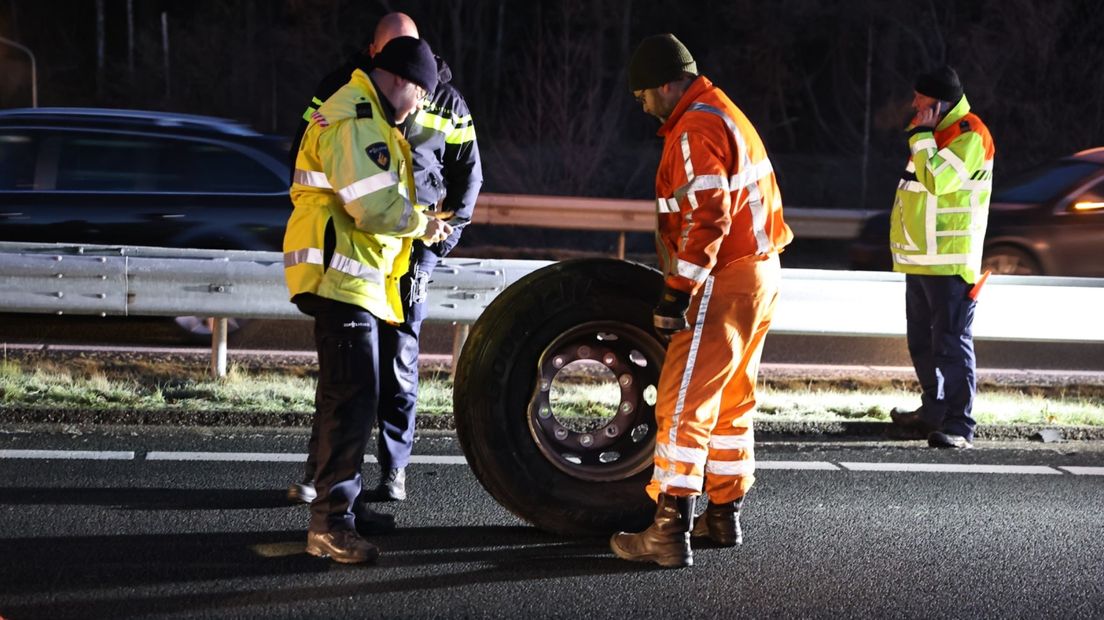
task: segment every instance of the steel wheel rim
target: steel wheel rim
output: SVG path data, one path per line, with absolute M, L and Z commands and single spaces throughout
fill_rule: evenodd
M 649 404 L 646 391 L 657 387 L 664 350 L 650 334 L 633 325 L 615 321 L 596 321 L 579 325 L 557 336 L 542 353 L 537 364 L 537 382 L 527 411 L 530 432 L 541 454 L 557 469 L 577 479 L 598 482 L 622 480 L 633 476 L 653 465 L 655 430 L 654 400 Z M 551 389 L 556 375 L 574 361 L 589 360 L 602 364 L 615 374 L 621 394 L 620 401 L 613 416 L 600 427 L 586 432 L 571 430 L 557 419 L 551 401 Z

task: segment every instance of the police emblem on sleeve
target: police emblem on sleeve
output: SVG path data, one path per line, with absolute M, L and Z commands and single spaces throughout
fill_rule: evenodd
M 385 143 L 381 142 L 367 146 L 365 150 L 367 156 L 383 170 L 388 170 L 391 159 L 389 149 Z

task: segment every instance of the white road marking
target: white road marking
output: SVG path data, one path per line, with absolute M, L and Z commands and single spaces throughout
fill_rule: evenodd
M 757 460 L 755 464 L 756 469 L 802 470 L 828 470 L 835 471 L 840 469 L 837 466 L 829 462 L 821 461 L 781 461 Z
M 1104 467 L 1065 466 L 1062 466 L 1058 468 L 1064 470 L 1071 474 L 1076 475 L 1099 476 L 1104 476 Z
M 904 472 L 947 473 L 977 473 L 1000 474 L 1055 475 L 1061 475 L 1062 472 L 1048 466 L 986 465 L 910 463 L 876 463 L 840 462 L 839 465 L 848 470 L 855 471 Z
M 893 472 L 1044 475 L 1059 475 L 1104 476 L 1104 467 L 1021 465 L 950 464 L 910 463 L 849 462 L 761 460 L 756 462 L 756 468 L 762 470 Z M 304 453 L 156 451 L 145 453 L 144 460 L 182 462 L 282 462 L 303 463 L 308 456 Z M 0 459 L 34 459 L 103 460 L 137 460 L 135 451 L 16 450 L 0 450 Z M 409 460 L 413 464 L 450 465 L 468 465 L 465 456 L 441 455 L 414 455 Z M 366 454 L 365 463 L 378 463 L 375 456 Z
M 151 451 L 146 454 L 145 459 L 153 461 L 211 461 L 234 462 L 305 462 L 307 455 L 303 453 L 271 453 L 249 452 L 179 452 Z
M 61 450 L 0 450 L 0 459 L 58 459 L 81 460 L 132 460 L 136 457 L 134 452 L 120 451 L 83 451 Z
M 458 465 L 468 465 L 466 458 L 462 456 L 428 456 L 410 456 L 410 463 L 435 464 Z M 373 456 L 373 461 L 376 461 Z
M 146 460 L 159 461 L 194 461 L 217 462 L 305 462 L 307 457 L 306 453 L 272 453 L 250 452 L 186 452 L 152 451 L 146 454 Z M 468 461 L 462 456 L 428 456 L 411 456 L 410 462 L 418 464 L 434 464 L 465 465 Z M 375 456 L 366 455 L 364 460 L 368 463 L 374 463 L 378 462 Z

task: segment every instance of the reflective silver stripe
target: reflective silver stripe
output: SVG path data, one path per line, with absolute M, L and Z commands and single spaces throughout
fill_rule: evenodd
M 970 207 L 939 207 L 938 211 L 940 215 L 946 214 L 961 213 L 971 213 L 975 210 Z
M 672 424 L 668 443 L 675 444 L 682 412 L 685 406 L 686 396 L 693 373 L 700 344 L 705 320 L 715 278 L 709 275 L 706 279 L 702 298 L 696 318 L 693 332 L 693 336 L 679 390 L 675 408 L 672 418 Z
M 754 437 L 750 430 L 746 433 L 741 435 L 712 435 L 709 442 L 709 448 L 719 450 L 747 450 L 753 448 L 754 444 Z
M 715 475 L 738 476 L 748 476 L 754 474 L 755 470 L 755 464 L 754 460 L 733 461 L 720 461 L 710 460 L 706 466 L 706 473 Z
M 304 248 L 298 250 L 290 251 L 284 253 L 284 265 L 286 269 L 295 265 L 305 263 L 323 265 L 323 253 L 321 249 L 317 248 Z
M 332 189 L 332 186 L 324 173 L 319 171 L 311 171 L 295 168 L 293 175 L 293 182 L 301 185 L 318 188 L 327 189 Z
M 924 150 L 937 150 L 937 142 L 932 138 L 920 139 L 911 146 L 911 151 L 914 155 L 918 152 Z
M 945 230 L 941 231 L 938 231 L 935 233 L 936 237 L 955 237 L 970 236 L 971 232 L 967 230 Z
M 763 207 L 762 194 L 756 181 L 739 187 L 733 186 L 734 191 L 744 187 L 748 190 L 748 205 L 752 218 L 752 227 L 757 245 L 757 254 L 763 254 L 771 249 L 770 243 L 765 231 L 766 219 L 766 213 Z M 701 111 L 713 114 L 721 118 L 737 143 L 738 154 L 741 158 L 740 166 L 742 170 L 754 170 L 765 161 L 769 167 L 769 159 L 765 158 L 758 164 L 753 164 L 748 154 L 746 141 L 733 121 L 723 111 L 710 105 L 698 102 L 691 105 L 687 111 Z
M 338 194 L 346 204 L 354 201 L 368 194 L 399 184 L 398 176 L 394 172 L 389 171 L 376 174 L 359 180 L 337 191 Z
M 692 280 L 699 283 L 703 282 L 709 274 L 709 270 L 704 267 L 691 263 L 679 258 L 677 266 L 677 272 L 679 276 Z
M 705 465 L 708 455 L 706 449 L 679 446 L 670 444 L 657 444 L 656 449 L 656 455 L 661 458 L 670 461 L 690 464 L 701 467 Z
M 907 226 L 905 225 L 904 218 L 901 218 L 901 228 L 905 239 L 906 245 L 898 248 L 908 251 L 918 251 L 919 247 L 911 237 Z M 898 244 L 894 243 L 894 247 L 898 247 Z
M 965 254 L 924 255 L 920 254 L 913 255 L 907 254 L 900 254 L 894 253 L 894 259 L 896 263 L 908 265 L 929 266 L 953 264 L 968 264 L 969 255 Z
M 688 138 L 688 134 L 683 133 L 680 138 L 680 143 L 681 149 L 684 159 L 684 167 L 687 180 L 687 184 L 691 184 L 695 179 Z M 690 205 L 692 211 L 697 209 L 698 203 L 695 195 L 691 193 L 688 197 Z
M 906 166 L 906 173 L 915 173 L 916 170 L 914 161 L 910 158 Z
M 992 180 L 983 180 L 981 181 L 963 181 L 958 191 L 969 191 L 973 192 L 980 191 L 992 191 Z M 918 181 L 905 181 L 901 180 L 898 185 L 898 189 L 903 191 L 916 193 L 925 192 L 927 191 L 923 184 Z
M 661 197 L 656 199 L 657 205 L 657 212 L 662 214 L 669 213 L 676 213 L 679 211 L 677 201 L 675 198 L 663 198 Z
M 937 248 L 937 243 L 935 233 L 937 231 L 938 213 L 937 207 L 938 203 L 938 198 L 933 194 L 929 194 L 925 196 L 926 205 L 924 214 L 925 218 L 925 237 L 926 243 L 925 247 L 928 252 L 935 252 Z
M 666 492 L 670 487 L 686 488 L 698 491 L 702 490 L 704 480 L 703 476 L 689 476 L 661 470 L 656 468 L 652 476 L 659 484 L 661 492 Z
M 757 183 L 768 176 L 773 173 L 773 167 L 769 159 L 763 159 L 757 164 L 753 164 L 743 169 L 737 174 L 730 178 L 730 185 L 734 190 L 746 187 L 750 187 L 753 183 Z
M 349 257 L 335 253 L 331 259 L 329 267 L 347 275 L 365 280 L 374 283 L 383 285 L 384 281 L 382 273 L 377 269 L 364 264 Z
M 729 179 L 720 175 L 704 175 L 696 177 L 690 182 L 675 191 L 675 198 L 679 199 L 693 192 L 720 189 L 726 191 L 730 191 Z
M 927 167 L 931 170 L 933 175 L 938 176 L 945 168 L 949 166 L 953 168 L 960 179 L 964 182 L 968 181 L 970 177 L 970 173 L 967 169 L 964 162 L 953 152 L 945 148 L 936 154 L 944 159 L 944 163 L 932 170 L 931 159 L 928 160 Z

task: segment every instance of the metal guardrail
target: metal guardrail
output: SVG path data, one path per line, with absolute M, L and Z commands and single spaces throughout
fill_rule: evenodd
M 254 318 L 305 319 L 287 299 L 281 257 L 280 253 L 56 244 L 25 244 L 0 242 L 0 312 L 75 314 L 85 315 L 202 316 Z M 782 298 L 772 326 L 773 333 L 856 336 L 899 336 L 905 334 L 904 277 L 895 273 L 783 269 Z M 1104 304 L 1104 279 L 1018 276 L 992 276 L 983 289 L 974 324 L 975 337 L 995 340 L 1104 342 L 1104 323 L 1098 319 Z M 429 289 L 430 321 L 471 324 L 502 289 L 548 262 L 524 260 L 445 259 L 438 268 Z M 221 358 L 225 369 L 225 341 L 223 337 Z
M 124 246 L 0 243 L 0 312 L 126 316 L 201 316 L 282 319 L 306 319 L 288 299 L 284 281 L 282 255 L 276 252 L 176 249 Z M 458 259 L 445 259 L 436 269 L 430 288 L 430 321 L 471 323 L 503 288 L 549 261 Z
M 623 232 L 650 232 L 654 230 L 656 210 L 654 201 L 642 200 L 608 199 L 538 195 L 516 195 L 483 193 L 479 197 L 472 222 L 476 224 L 525 226 Z M 847 240 L 856 238 L 868 212 L 856 209 L 842 209 L 785 207 L 785 218 L 797 236 L 806 238 Z

